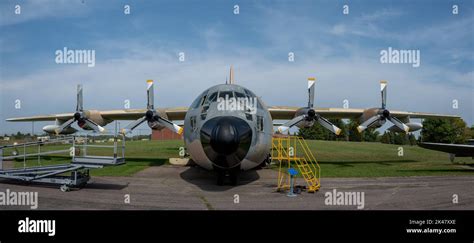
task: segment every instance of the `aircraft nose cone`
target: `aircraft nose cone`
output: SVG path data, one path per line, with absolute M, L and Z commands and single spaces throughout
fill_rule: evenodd
M 218 167 L 229 168 L 237 166 L 246 156 L 250 147 L 252 136 L 252 131 L 249 125 L 243 120 L 239 118 L 230 116 L 228 117 L 219 117 L 213 118 L 206 122 L 201 129 L 201 141 L 204 151 L 209 159 Z
M 227 119 L 223 119 L 222 121 L 213 128 L 210 141 L 211 146 L 214 151 L 220 154 L 230 154 L 235 152 L 238 148 L 240 141 L 239 133 L 235 125 L 231 120 Z

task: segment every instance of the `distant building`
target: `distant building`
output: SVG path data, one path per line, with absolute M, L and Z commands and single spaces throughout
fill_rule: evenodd
M 3 139 L 5 141 L 10 141 L 10 137 L 5 136 Z
M 165 128 L 161 130 L 152 130 L 151 139 L 152 140 L 179 140 L 183 139 L 183 135 L 179 135 L 172 131 L 166 128 Z
M 50 137 L 48 136 L 40 136 L 36 138 L 38 139 L 37 140 L 42 142 L 49 141 Z
M 86 138 L 82 137 L 75 137 L 75 142 L 78 143 L 84 143 L 86 140 Z

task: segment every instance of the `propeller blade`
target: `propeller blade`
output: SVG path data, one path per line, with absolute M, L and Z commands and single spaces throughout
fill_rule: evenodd
M 83 120 L 85 121 L 84 122 L 90 127 L 97 132 L 103 133 L 104 131 L 105 133 L 105 128 L 104 128 L 97 124 L 93 121 L 87 118 Z
M 154 108 L 154 95 L 153 84 L 153 80 L 147 80 L 147 109 L 149 110 L 153 110 Z
M 71 119 L 67 121 L 62 124 L 57 128 L 55 130 L 56 135 L 60 134 L 63 130 L 71 125 L 75 120 L 76 119 L 72 118 Z
M 319 124 L 323 126 L 325 128 L 337 135 L 339 135 L 340 134 L 342 130 L 330 122 L 330 121 L 323 117 L 319 117 L 317 120 Z
M 385 109 L 386 105 L 387 93 L 387 81 L 382 80 L 381 82 L 380 80 L 381 90 L 382 105 L 382 109 Z
M 83 90 L 82 85 L 78 84 L 77 87 L 77 98 L 76 103 L 77 103 L 76 107 L 76 111 L 82 111 L 83 109 Z
M 287 130 L 291 127 L 303 120 L 305 119 L 305 115 L 299 115 L 301 116 L 296 117 L 289 121 L 278 127 L 278 131 L 281 133 Z
M 357 128 L 357 129 L 359 133 L 363 132 L 363 131 L 377 122 L 381 119 L 381 116 L 379 115 L 375 115 L 365 121 L 360 125 Z
M 315 83 L 316 79 L 314 77 L 310 77 L 309 79 L 308 77 L 308 106 L 309 108 L 313 108 L 314 104 L 315 88 Z
M 159 116 L 156 116 L 155 119 L 162 125 L 166 127 L 171 130 L 180 135 L 183 133 L 183 128 L 166 119 Z
M 387 118 L 389 121 L 393 123 L 393 124 L 407 133 L 409 132 L 410 128 L 402 122 L 397 118 L 392 116 L 391 116 Z
M 133 130 L 134 129 L 145 121 L 146 121 L 146 116 L 144 116 L 134 121 L 121 130 L 121 133 L 125 135 L 126 134 Z

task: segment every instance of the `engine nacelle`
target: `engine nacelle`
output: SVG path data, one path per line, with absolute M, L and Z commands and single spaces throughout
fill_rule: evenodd
M 364 111 L 359 120 L 360 124 L 361 124 L 372 117 L 378 115 L 382 115 L 383 111 L 383 109 L 377 108 L 370 108 L 365 110 Z M 369 127 L 374 128 L 378 128 L 384 125 L 386 121 L 385 119 L 381 119 Z
M 380 120 L 373 124 L 375 125 L 371 126 L 371 128 L 379 128 L 384 125 L 386 121 L 385 119 L 382 119 Z
M 42 128 L 43 131 L 49 134 L 56 134 L 56 129 L 59 128 L 60 125 L 47 125 Z M 72 134 L 78 131 L 74 128 L 72 127 L 68 127 L 64 129 L 63 130 L 60 134 L 65 135 Z
M 104 126 L 105 126 L 112 121 L 108 120 L 106 120 L 103 118 L 98 110 L 85 110 L 84 113 L 85 116 L 96 123 L 97 124 L 103 127 Z M 90 127 L 85 124 L 82 124 L 78 123 L 78 125 L 82 128 L 86 130 L 92 130 L 94 129 Z
M 424 127 L 423 126 L 421 123 L 417 122 L 409 122 L 404 124 L 406 125 L 410 128 L 409 132 L 414 132 L 419 130 Z M 391 127 L 387 129 L 392 132 L 403 132 L 402 129 L 401 129 L 396 126 L 391 126 Z
M 161 130 L 165 128 L 165 126 L 161 125 L 159 122 L 155 121 L 148 121 L 148 126 L 153 130 Z M 164 110 L 156 110 L 155 113 L 151 113 L 146 115 L 151 117 L 148 118 L 150 118 L 154 115 L 156 115 L 163 118 L 168 119 L 169 119 Z
M 151 122 L 147 122 L 148 125 L 151 129 L 156 130 L 161 130 L 166 127 L 162 125 L 161 124 L 155 121 Z
M 304 128 L 306 128 L 310 127 L 314 125 L 314 120 L 312 119 L 310 120 L 304 120 L 300 122 L 295 125 L 296 126 L 300 128 L 306 127 Z M 303 115 L 308 115 L 309 108 L 304 107 L 297 110 L 294 117 L 297 117 Z
M 423 127 L 421 123 L 409 122 L 410 123 L 405 123 L 409 128 L 409 132 L 412 132 L 420 130 Z M 399 128 L 395 126 L 391 126 L 388 130 L 394 132 L 405 132 Z
M 314 120 L 312 121 L 302 121 L 296 124 L 297 127 L 301 128 L 305 127 L 303 128 L 307 128 L 310 127 L 314 125 Z

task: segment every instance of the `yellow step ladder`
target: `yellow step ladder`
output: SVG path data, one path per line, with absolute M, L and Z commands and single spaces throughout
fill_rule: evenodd
M 288 190 L 290 187 L 290 177 L 287 170 L 292 167 L 292 163 L 300 173 L 306 183 L 308 192 L 314 192 L 320 189 L 320 167 L 304 139 L 302 137 L 276 134 L 272 137 L 272 160 L 279 162 L 279 167 L 277 191 Z

